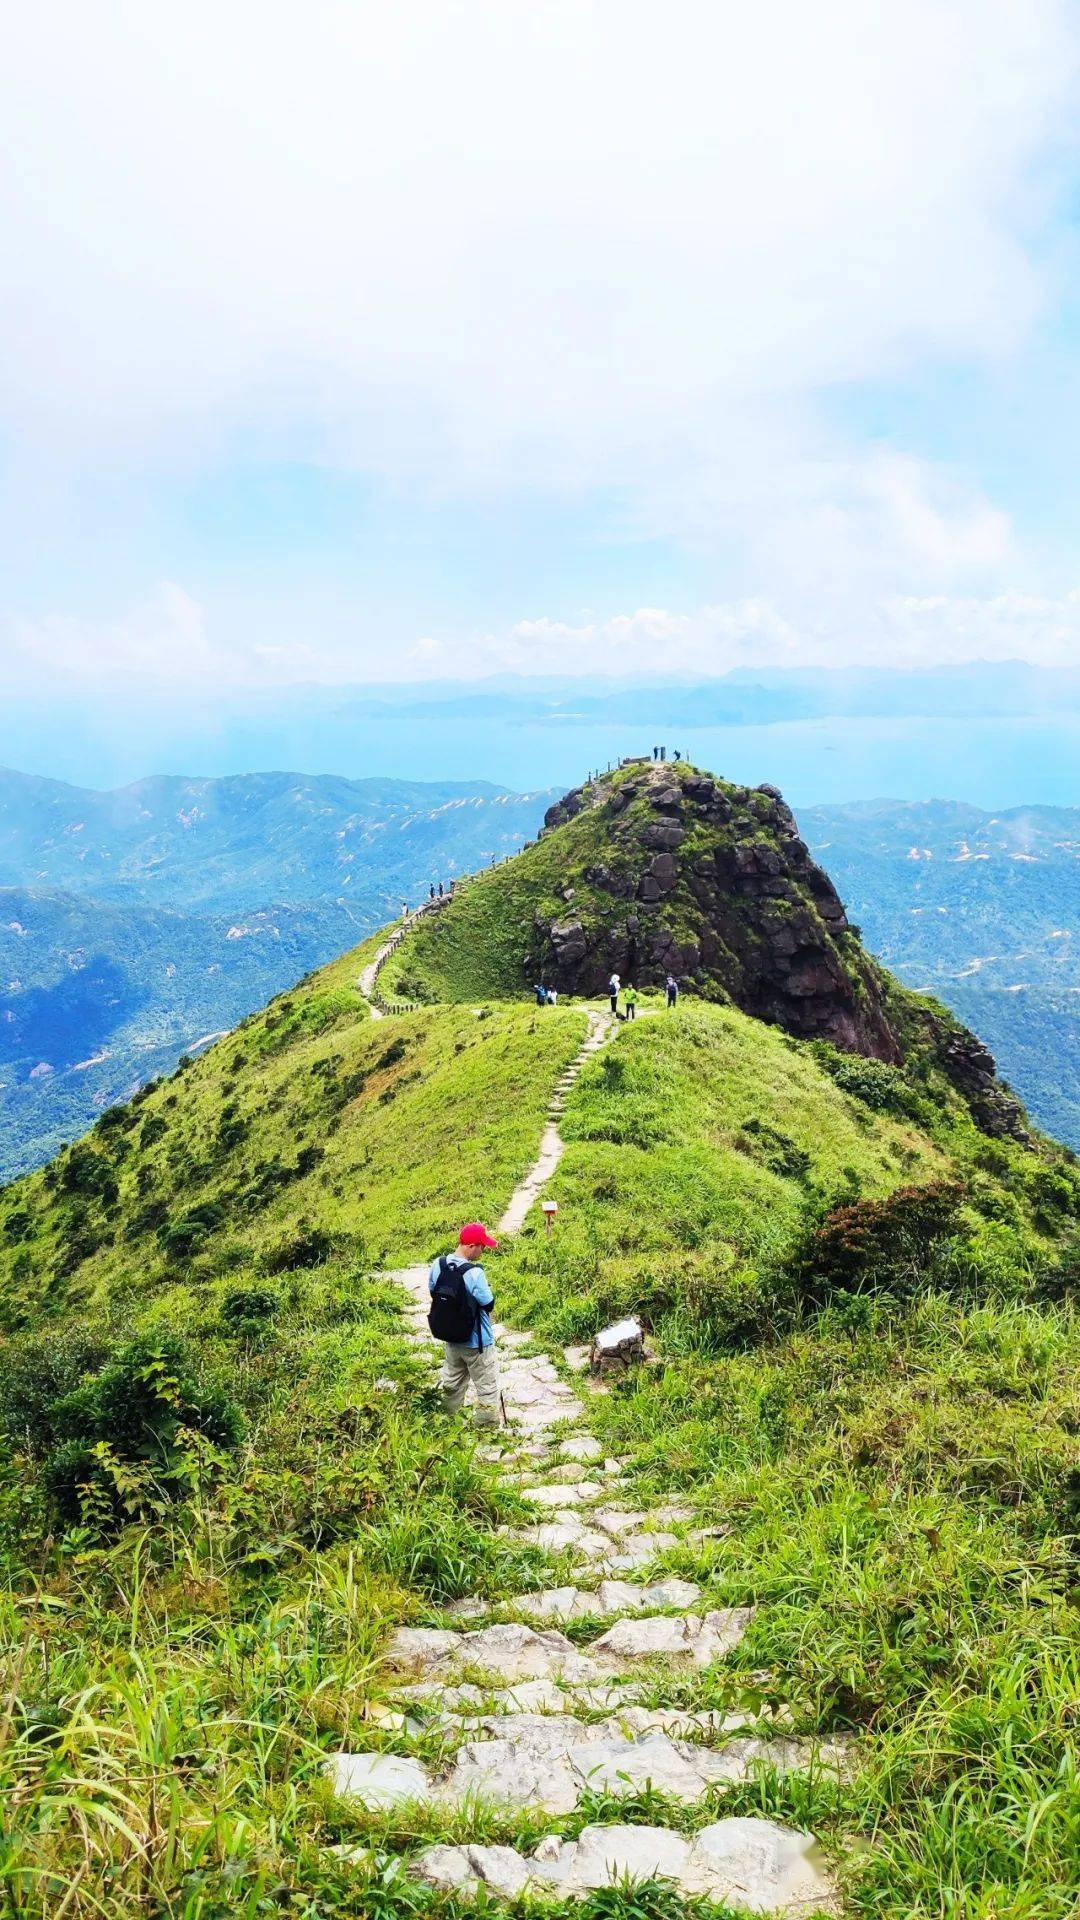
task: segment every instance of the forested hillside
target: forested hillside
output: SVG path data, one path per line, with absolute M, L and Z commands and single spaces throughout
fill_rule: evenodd
M 884 802 L 804 809 L 800 816 L 810 847 L 828 866 L 870 947 L 908 985 L 938 994 L 993 1049 L 1002 1070 L 1046 1130 L 1075 1146 L 1080 1145 L 1080 810 L 1032 806 L 994 813 L 953 802 Z

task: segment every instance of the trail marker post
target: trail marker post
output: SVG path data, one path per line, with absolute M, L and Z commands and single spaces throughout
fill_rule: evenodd
M 558 1211 L 558 1203 L 553 1200 L 546 1200 L 541 1203 L 542 1212 L 544 1216 L 546 1232 L 550 1237 L 555 1217 Z

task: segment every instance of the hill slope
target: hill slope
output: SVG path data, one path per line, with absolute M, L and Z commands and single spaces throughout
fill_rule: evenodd
M 153 778 L 114 792 L 96 792 L 0 769 L 0 1180 L 29 1169 L 94 1122 L 98 1113 L 157 1073 L 171 1070 L 181 1052 L 224 1029 L 360 937 L 435 884 L 520 844 L 536 825 L 549 796 L 511 794 L 482 782 L 414 782 L 264 774 L 217 779 Z
M 436 1765 L 456 1735 L 390 1718 L 382 1650 L 395 1623 L 445 1626 L 445 1603 L 477 1592 L 492 1606 L 567 1569 L 516 1538 L 527 1509 L 440 1411 L 404 1333 L 391 1268 L 440 1251 L 464 1216 L 497 1217 L 535 1155 L 553 1092 L 586 1031 L 582 1005 L 539 1010 L 500 980 L 490 1001 L 461 994 L 376 1022 L 356 985 L 376 938 L 280 998 L 0 1197 L 1 1646 L 12 1675 L 0 1783 L 13 1813 L 0 1844 L 0 1874 L 26 1915 L 46 1915 L 74 1882 L 69 1914 L 178 1912 L 197 1920 L 283 1909 L 364 1917 L 459 1910 L 395 1873 L 425 1833 L 452 1838 L 457 1816 L 437 1806 L 372 1815 L 330 1800 L 320 1774 L 329 1750 L 374 1745 Z M 839 930 L 830 949 L 849 986 L 861 979 L 900 1059 L 840 1050 L 703 992 L 667 1015 L 653 998 L 583 1070 L 566 1099 L 554 1236 L 532 1218 L 492 1270 L 503 1311 L 560 1354 L 617 1311 L 643 1312 L 663 1363 L 590 1403 L 604 1449 L 626 1458 L 630 1500 L 687 1499 L 709 1533 L 661 1552 L 658 1570 L 698 1581 L 714 1606 L 758 1608 L 753 1631 L 731 1660 L 667 1680 L 655 1703 L 762 1716 L 781 1704 L 797 1734 L 856 1736 L 859 1763 L 844 1783 L 765 1770 L 692 1809 L 623 1797 L 614 1818 L 632 1822 L 765 1813 L 820 1836 L 855 1915 L 896 1920 L 960 1910 L 1067 1920 L 1077 1825 L 1072 1721 L 1080 1648 L 1071 1608 L 1080 1347 L 1071 1303 L 1080 1181 L 1072 1158 L 1028 1131 L 990 1139 L 902 997 Z M 508 884 L 534 898 L 536 856 L 578 845 L 577 817 L 408 935 L 390 964 L 465 966 L 479 905 Z M 666 1920 L 670 1899 L 615 1891 L 594 1912 Z M 523 1846 L 539 1832 L 526 1816 L 486 1814 L 483 1834 Z M 614 1799 L 587 1793 L 561 1832 L 613 1816 Z M 606 887 L 581 898 L 582 930 L 606 929 Z
M 517 994 L 536 978 L 571 993 L 603 993 L 612 970 L 642 986 L 658 985 L 671 973 L 683 988 L 778 1024 L 790 1032 L 911 1069 L 926 1061 L 962 1091 L 984 1130 L 1003 1135 L 1024 1128 L 1018 1105 L 995 1078 L 993 1059 L 977 1040 L 934 1003 L 911 996 L 865 951 L 826 872 L 812 860 L 791 812 L 774 788 L 746 789 L 708 776 L 687 765 L 633 763 L 568 795 L 548 811 L 543 837 L 520 856 L 474 879 L 438 918 L 424 923 L 386 971 L 390 991 L 421 1000 L 447 1000 L 481 994 Z

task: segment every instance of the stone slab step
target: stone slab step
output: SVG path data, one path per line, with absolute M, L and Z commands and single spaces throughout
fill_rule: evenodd
M 502 1604 L 539 1619 L 577 1619 L 585 1616 L 648 1612 L 671 1608 L 686 1612 L 701 1598 L 701 1589 L 695 1583 L 673 1578 L 648 1585 L 637 1585 L 621 1580 L 604 1580 L 593 1590 L 572 1585 L 517 1596 Z
M 713 1609 L 701 1616 L 692 1613 L 649 1615 L 620 1620 L 581 1651 L 563 1634 L 515 1623 L 498 1624 L 463 1632 L 433 1628 L 397 1628 L 385 1651 L 388 1664 L 396 1670 L 445 1675 L 472 1669 L 491 1675 L 496 1684 L 535 1679 L 562 1679 L 571 1683 L 597 1681 L 642 1659 L 690 1659 L 703 1666 L 731 1651 L 743 1637 L 753 1613 L 750 1608 Z
M 714 1787 L 743 1782 L 762 1764 L 782 1773 L 810 1766 L 815 1749 L 786 1735 L 766 1738 L 746 1733 L 717 1749 L 685 1741 L 655 1727 L 636 1735 L 614 1719 L 587 1726 L 568 1716 L 523 1715 L 495 1718 L 483 1726 L 484 1738 L 465 1740 L 457 1749 L 448 1770 L 426 1769 L 415 1761 L 377 1753 L 339 1753 L 329 1756 L 324 1769 L 336 1794 L 377 1810 L 422 1801 L 454 1806 L 486 1804 L 559 1816 L 572 1812 L 588 1790 L 622 1798 L 651 1789 L 686 1805 L 698 1802 Z
M 608 1825 L 587 1826 L 575 1842 L 549 1837 L 528 1857 L 509 1847 L 440 1846 L 427 1849 L 412 1865 L 413 1874 L 436 1888 L 473 1894 L 483 1889 L 509 1899 L 529 1891 L 575 1897 L 625 1881 L 669 1880 L 683 1895 L 700 1895 L 751 1913 L 767 1913 L 795 1920 L 839 1912 L 839 1894 L 822 1851 L 812 1835 L 757 1818 L 744 1817 L 717 1821 L 688 1837 L 660 1827 Z

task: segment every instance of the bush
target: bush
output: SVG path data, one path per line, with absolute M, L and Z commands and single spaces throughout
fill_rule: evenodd
M 265 1251 L 261 1263 L 267 1272 L 276 1273 L 299 1269 L 309 1269 L 324 1263 L 329 1259 L 334 1249 L 333 1238 L 321 1229 L 302 1224 L 298 1232 Z
M 174 1335 L 138 1338 L 43 1409 L 39 1430 L 49 1449 L 42 1466 L 43 1483 L 62 1520 L 76 1521 L 89 1509 L 98 1521 L 120 1521 L 158 1508 L 162 1500 L 179 1499 L 190 1487 L 191 1442 L 196 1436 L 213 1449 L 236 1448 L 244 1433 L 240 1412 L 221 1387 L 201 1374 L 183 1340 Z
M 63 1331 L 21 1336 L 0 1349 L 0 1427 L 14 1445 L 26 1447 L 35 1455 L 46 1449 L 56 1435 L 53 1411 L 58 1402 L 75 1390 L 84 1375 L 102 1367 L 109 1351 L 100 1337 L 82 1329 L 70 1328 Z
M 861 1201 L 831 1210 L 822 1224 L 808 1233 L 796 1257 L 796 1270 L 808 1295 L 820 1303 L 835 1293 L 855 1293 L 887 1290 L 901 1296 L 915 1292 L 930 1279 L 934 1256 L 944 1243 L 963 1231 L 959 1211 L 964 1195 L 959 1184 L 943 1180 L 920 1187 L 900 1188 L 883 1200 Z
M 196 1206 L 173 1222 L 166 1224 L 159 1229 L 159 1239 L 166 1256 L 172 1259 L 187 1259 L 200 1250 L 215 1231 L 226 1221 L 226 1210 L 220 1202 L 208 1201 Z
M 281 1305 L 280 1297 L 274 1288 L 254 1285 L 231 1289 L 224 1297 L 221 1307 L 221 1320 L 226 1331 L 249 1344 L 255 1344 L 265 1337 Z
M 812 1051 L 818 1062 L 843 1091 L 873 1110 L 917 1120 L 923 1113 L 923 1103 L 899 1069 L 879 1060 L 842 1052 L 828 1042 L 813 1042 Z
M 114 1205 L 118 1198 L 118 1189 L 112 1165 L 105 1155 L 84 1143 L 79 1143 L 70 1149 L 59 1168 L 59 1184 L 67 1194 L 97 1198 L 106 1206 Z

